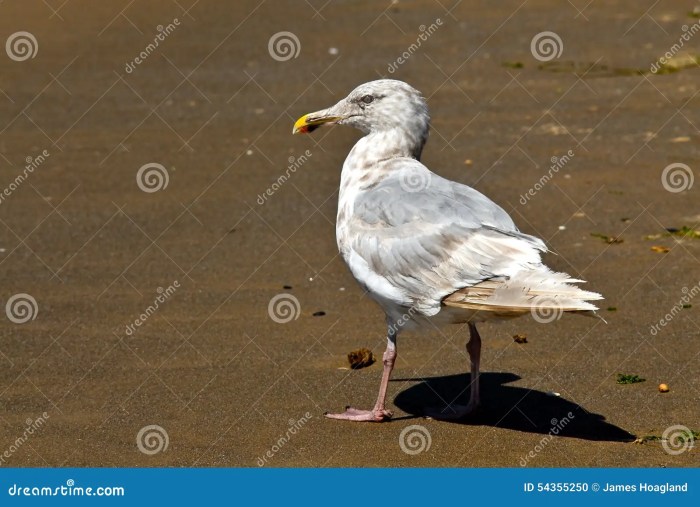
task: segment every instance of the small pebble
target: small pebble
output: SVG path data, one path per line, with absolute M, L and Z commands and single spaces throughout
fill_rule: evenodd
M 670 389 L 668 385 L 663 383 L 658 386 L 658 388 L 659 392 L 664 393 L 666 393 L 670 391 Z
M 557 229 L 562 230 L 566 230 L 566 226 L 562 225 L 561 225 L 557 227 L 559 228 Z
M 250 150 L 250 149 L 246 151 L 246 155 L 251 156 L 249 155 L 253 155 L 254 151 L 253 153 L 253 150 Z
M 334 47 L 330 47 L 328 51 L 330 55 L 337 55 L 339 52 L 338 48 Z

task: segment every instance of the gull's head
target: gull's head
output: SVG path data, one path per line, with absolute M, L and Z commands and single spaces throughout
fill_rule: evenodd
M 354 89 L 348 96 L 333 106 L 301 117 L 295 124 L 293 130 L 293 134 L 310 132 L 325 124 L 335 124 L 350 125 L 366 133 L 399 130 L 424 141 L 427 137 L 429 126 L 429 118 L 427 105 L 424 99 L 418 91 L 406 83 L 398 80 L 382 79 L 363 84 Z

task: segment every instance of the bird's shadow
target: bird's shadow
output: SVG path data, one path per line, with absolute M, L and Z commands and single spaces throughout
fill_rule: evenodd
M 635 439 L 634 435 L 606 421 L 604 416 L 588 412 L 582 407 L 559 396 L 521 387 L 506 386 L 506 384 L 519 380 L 519 376 L 509 373 L 481 373 L 480 377 L 482 405 L 478 411 L 458 421 L 448 421 L 459 424 L 497 427 L 532 433 L 547 434 L 551 432 L 559 436 L 601 441 L 629 442 Z M 394 404 L 406 413 L 416 416 L 424 416 L 427 409 L 442 411 L 449 403 L 466 404 L 469 397 L 469 373 L 431 378 L 395 379 L 394 382 L 420 382 L 396 395 Z

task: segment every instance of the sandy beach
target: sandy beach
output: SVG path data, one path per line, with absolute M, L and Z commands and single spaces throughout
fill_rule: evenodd
M 698 451 L 662 440 L 675 426 L 700 431 L 700 232 L 700 68 L 700 33 L 693 35 L 697 2 L 488 2 L 386 1 L 83 1 L 4 2 L 0 9 L 0 159 L 0 275 L 3 281 L 0 322 L 0 451 L 2 466 L 393 467 L 684 467 L 700 465 Z M 424 93 L 430 107 L 433 129 L 421 160 L 435 172 L 478 189 L 509 212 L 522 231 L 542 238 L 552 251 L 544 261 L 554 269 L 588 280 L 584 288 L 604 294 L 599 319 L 568 315 L 546 325 L 527 318 L 481 326 L 483 411 L 459 424 L 422 418 L 425 407 L 468 394 L 467 327 L 455 326 L 424 334 L 402 334 L 388 400 L 395 419 L 382 425 L 325 420 L 324 411 L 374 404 L 382 363 L 350 371 L 346 354 L 365 346 L 380 358 L 385 346 L 384 314 L 359 288 L 337 253 L 335 223 L 340 167 L 360 133 L 340 126 L 292 137 L 292 125 L 300 115 L 332 105 L 360 83 L 383 77 L 405 80 Z M 532 41 L 546 31 L 555 54 L 546 53 Z M 282 298 L 290 314 L 271 311 L 271 301 Z M 639 377 L 643 382 L 618 384 L 618 374 Z

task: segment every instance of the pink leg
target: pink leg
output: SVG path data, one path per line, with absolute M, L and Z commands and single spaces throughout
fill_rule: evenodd
M 396 332 L 390 326 L 387 341 L 387 348 L 383 356 L 383 372 L 378 397 L 373 410 L 361 410 L 350 407 L 346 408 L 345 412 L 336 414 L 326 413 L 325 416 L 332 419 L 355 421 L 381 422 L 392 417 L 392 413 L 385 408 L 386 395 L 388 384 L 397 354 L 396 349 Z
M 467 405 L 455 405 L 451 404 L 441 410 L 437 409 L 429 409 L 428 415 L 437 419 L 454 420 L 462 418 L 474 412 L 480 405 L 479 369 L 480 365 L 481 339 L 475 324 L 469 322 L 470 335 L 470 339 L 466 346 L 468 352 L 470 357 L 471 368 L 470 385 L 470 398 Z

